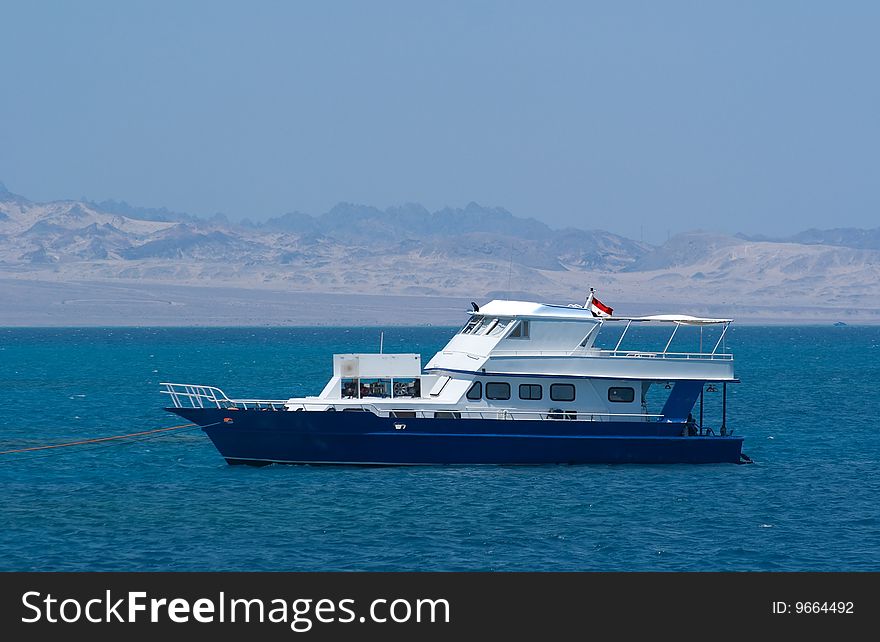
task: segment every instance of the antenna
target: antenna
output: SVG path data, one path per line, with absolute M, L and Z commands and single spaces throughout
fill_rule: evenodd
M 508 278 L 507 299 L 510 300 L 511 294 L 511 284 L 512 268 L 512 264 L 513 246 L 511 242 L 509 261 Z
M 384 335 L 384 331 L 380 331 L 380 339 L 379 354 L 383 354 Z

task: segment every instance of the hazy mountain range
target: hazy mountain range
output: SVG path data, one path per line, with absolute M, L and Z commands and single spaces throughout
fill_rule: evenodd
M 860 319 L 880 317 L 880 229 L 809 230 L 786 238 L 731 236 L 699 231 L 677 235 L 659 247 L 597 229 L 554 229 L 537 220 L 517 217 L 502 208 L 491 208 L 472 203 L 461 209 L 447 208 L 432 212 L 415 203 L 386 209 L 342 203 L 318 217 L 294 212 L 260 223 L 234 223 L 219 215 L 207 220 L 162 209 L 137 208 L 118 201 L 69 200 L 39 203 L 12 193 L 0 184 L 0 278 L 58 283 L 96 282 L 168 284 L 191 286 L 257 288 L 290 292 L 449 296 L 474 298 L 534 296 L 544 300 L 581 301 L 588 286 L 595 286 L 609 303 L 654 303 L 662 307 L 685 305 L 691 313 L 774 310 L 783 318 L 821 309 Z

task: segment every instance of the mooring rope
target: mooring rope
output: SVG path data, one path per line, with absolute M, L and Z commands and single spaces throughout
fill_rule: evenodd
M 53 444 L 0 451 L 0 455 L 7 455 L 69 447 L 86 445 L 125 439 L 140 441 L 136 438 L 148 435 L 161 436 L 161 433 L 168 433 L 181 430 L 199 427 L 208 427 L 222 422 L 216 422 L 213 424 L 209 424 L 205 426 L 198 426 L 192 423 L 183 424 L 174 426 L 133 433 L 81 440 L 57 444 Z

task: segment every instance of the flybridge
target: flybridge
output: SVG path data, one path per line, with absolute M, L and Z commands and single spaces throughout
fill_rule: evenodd
M 724 339 L 731 320 L 683 315 L 656 315 L 637 317 L 594 316 L 594 311 L 578 306 L 562 306 L 530 302 L 495 300 L 474 309 L 468 322 L 426 366 L 426 372 L 467 372 L 578 376 L 654 380 L 677 379 L 724 381 L 735 381 L 732 355 L 724 351 Z M 627 347 L 629 332 L 634 324 L 652 324 L 670 328 L 671 332 L 649 349 Z M 699 349 L 680 353 L 671 349 L 680 327 L 699 328 Z M 721 326 L 721 331 L 710 333 L 711 341 L 704 349 L 704 331 L 705 326 Z M 612 342 L 604 346 L 598 342 L 608 334 L 611 330 Z

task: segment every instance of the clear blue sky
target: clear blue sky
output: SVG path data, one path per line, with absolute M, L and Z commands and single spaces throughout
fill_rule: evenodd
M 0 178 L 10 189 L 35 199 L 112 198 L 204 215 L 216 212 L 257 219 L 295 210 L 319 214 L 340 200 L 384 206 L 416 201 L 432 208 L 478 201 L 561 226 L 598 227 L 650 240 L 664 240 L 667 232 L 698 228 L 779 234 L 811 227 L 880 226 L 880 3 L 848 1 L 610 2 L 167 2 L 5 1 L 0 14 Z

